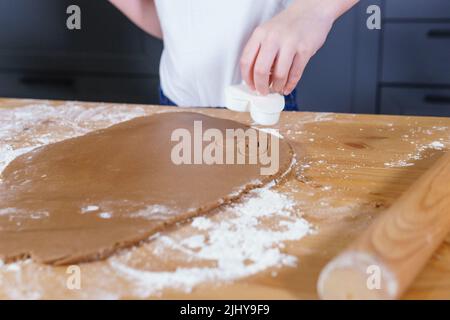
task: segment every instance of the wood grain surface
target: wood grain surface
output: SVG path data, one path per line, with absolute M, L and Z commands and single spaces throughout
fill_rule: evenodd
M 280 123 L 275 127 L 293 146 L 297 154 L 298 164 L 293 172 L 277 189 L 296 200 L 296 211 L 315 226 L 317 232 L 298 241 L 286 242 L 283 251 L 298 258 L 298 265 L 277 270 L 266 270 L 255 275 L 232 282 L 199 284 L 190 292 L 173 289 L 165 289 L 157 295 L 149 295 L 148 298 L 229 299 L 317 299 L 316 285 L 319 274 L 323 267 L 368 227 L 377 215 L 388 207 L 450 148 L 450 118 L 339 114 L 298 112 L 294 113 L 283 113 Z M 450 299 L 450 235 L 432 257 L 407 292 L 403 295 L 403 299 Z M 90 298 L 88 294 L 73 293 L 63 289 L 62 281 L 65 277 L 65 269 L 40 266 L 30 262 L 22 268 L 20 283 L 37 285 L 42 294 L 37 298 Z M 0 108 L 8 108 L 21 117 L 20 111 L 32 105 L 41 104 L 65 108 L 82 107 L 88 109 L 98 107 L 99 103 L 0 99 Z M 55 136 L 62 135 L 66 127 L 61 119 L 41 119 L 34 124 L 33 131 Z M 98 278 L 113 279 L 114 275 L 107 274 L 105 261 L 82 265 L 88 275 L 83 281 L 87 283 Z M 7 144 L 16 148 L 29 146 L 32 138 L 28 129 L 6 138 L 0 136 L 0 148 Z M 193 109 L 198 112 L 214 116 L 231 119 L 250 124 L 249 116 L 220 109 Z M 0 280 L 5 282 L 0 288 L 0 298 L 8 298 L 7 290 L 19 283 L 0 267 Z M 177 111 L 177 108 L 152 106 L 120 105 L 121 110 L 141 108 L 148 114 L 165 111 Z M 126 292 L 125 288 L 129 283 L 114 282 L 105 288 L 109 293 Z M 180 266 L 176 256 L 170 261 L 155 261 L 155 268 L 172 268 Z M 99 121 L 85 121 L 82 125 L 88 130 L 98 129 L 108 125 Z M 188 224 L 171 228 L 167 233 L 189 233 L 193 231 Z M 151 247 L 151 242 L 144 244 L 137 250 L 142 259 L 151 259 L 142 252 Z M 119 105 L 101 104 L 103 108 L 110 108 L 112 113 Z M 226 219 L 226 214 L 218 215 L 212 212 L 214 219 Z M 126 295 L 121 298 L 134 298 Z M 41 281 L 34 283 L 35 278 Z

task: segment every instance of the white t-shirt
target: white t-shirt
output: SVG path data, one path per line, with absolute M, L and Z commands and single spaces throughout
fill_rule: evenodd
M 239 63 L 242 52 L 247 42 L 255 28 L 271 18 L 284 9 L 291 0 L 155 0 L 164 38 L 164 48 L 161 59 L 160 68 L 160 77 L 162 90 L 168 98 L 180 106 L 188 106 L 213 107 L 224 106 L 224 90 L 226 86 L 242 82 Z

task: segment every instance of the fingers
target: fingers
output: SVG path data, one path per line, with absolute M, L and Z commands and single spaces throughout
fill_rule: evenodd
M 272 85 L 271 90 L 275 92 L 282 94 L 284 93 L 284 89 L 287 83 L 289 74 L 292 66 L 295 55 L 295 51 L 291 48 L 287 48 L 280 51 L 276 60 L 275 65 L 271 79 Z
M 255 90 L 255 86 L 253 77 L 254 71 L 254 67 L 256 59 L 260 50 L 261 40 L 256 31 L 251 37 L 244 49 L 240 62 L 241 72 L 243 79 L 252 90 Z
M 273 64 L 278 52 L 278 46 L 273 42 L 266 42 L 262 44 L 256 59 L 254 67 L 254 72 L 253 77 L 256 91 L 263 95 L 266 95 L 270 93 L 270 82 L 271 72 Z
M 252 35 L 245 48 L 241 58 L 241 70 L 243 79 L 251 89 L 256 91 L 263 95 L 268 95 L 271 91 L 286 95 L 290 94 L 294 90 L 302 75 L 306 66 L 312 55 L 311 53 L 317 51 L 311 49 L 311 45 L 307 45 L 308 42 L 300 39 L 292 39 L 292 37 L 281 37 L 279 32 L 272 31 L 268 32 L 265 28 L 258 27 Z
M 288 79 L 284 88 L 283 94 L 286 95 L 290 94 L 295 88 L 301 77 L 308 62 L 311 56 L 298 53 L 297 53 L 292 64 L 289 74 Z

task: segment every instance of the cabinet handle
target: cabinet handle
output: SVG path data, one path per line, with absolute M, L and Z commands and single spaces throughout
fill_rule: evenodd
M 450 29 L 433 29 L 428 31 L 427 35 L 429 38 L 438 39 L 450 39 Z
M 424 97 L 424 101 L 429 104 L 450 105 L 450 96 L 446 95 L 429 94 Z

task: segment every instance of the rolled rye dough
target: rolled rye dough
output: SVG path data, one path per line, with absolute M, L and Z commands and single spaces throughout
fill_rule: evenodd
M 279 170 L 271 176 L 261 175 L 261 164 L 220 164 L 178 165 L 171 161 L 172 148 L 179 142 L 172 141 L 171 136 L 175 129 L 184 128 L 193 134 L 195 121 L 202 121 L 203 131 L 214 127 L 225 134 L 226 129 L 250 128 L 240 123 L 189 112 L 171 112 L 138 118 L 81 136 L 38 148 L 15 159 L 4 169 L 0 183 L 0 258 L 6 263 L 20 259 L 29 258 L 45 264 L 62 265 L 90 261 L 105 258 L 119 249 L 135 245 L 170 225 L 207 212 L 225 203 L 236 200 L 244 193 L 253 188 L 260 187 L 289 171 L 293 155 L 291 148 L 284 140 L 279 140 Z

